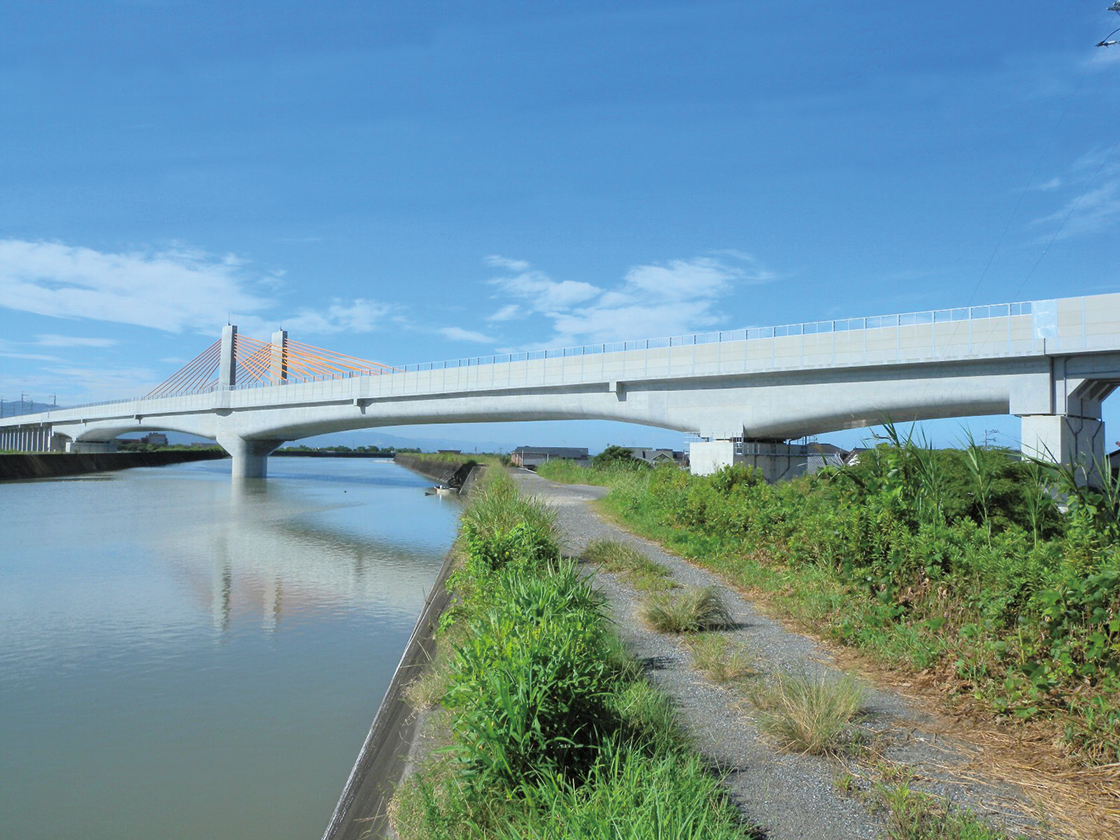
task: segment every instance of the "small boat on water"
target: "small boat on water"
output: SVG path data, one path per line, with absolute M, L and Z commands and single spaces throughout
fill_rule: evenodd
M 425 495 L 447 496 L 456 493 L 455 489 L 447 485 L 440 483 L 425 491 Z

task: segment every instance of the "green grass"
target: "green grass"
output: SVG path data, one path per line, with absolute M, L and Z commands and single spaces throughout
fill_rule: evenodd
M 691 652 L 694 666 L 712 680 L 720 684 L 728 684 L 741 683 L 758 673 L 755 668 L 756 656 L 747 644 L 730 639 L 726 635 L 716 632 L 705 632 L 686 637 L 685 644 Z
M 756 714 L 760 727 L 785 750 L 819 755 L 843 753 L 854 742 L 853 718 L 861 711 L 865 691 L 862 686 L 850 677 L 833 677 L 820 674 L 790 674 L 778 672 L 752 698 L 758 708 Z
M 410 697 L 418 704 L 442 703 L 447 734 L 445 747 L 428 758 L 396 794 L 390 808 L 391 822 L 401 838 L 587 838 L 649 840 L 666 838 L 730 840 L 752 836 L 715 777 L 688 744 L 666 699 L 641 676 L 641 671 L 610 631 L 601 599 L 573 563 L 559 559 L 551 512 L 537 501 L 520 496 L 504 473 L 489 477 L 463 514 L 459 565 L 451 578 L 456 606 L 441 619 L 436 658 L 429 673 L 410 686 Z
M 606 571 L 617 574 L 634 588 L 643 591 L 662 591 L 678 587 L 671 579 L 671 574 L 666 568 L 652 560 L 639 550 L 619 541 L 605 540 L 598 540 L 589 544 L 583 555 L 585 560 L 601 565 Z
M 874 810 L 882 814 L 887 824 L 888 840 L 1007 840 L 1008 835 L 992 827 L 967 810 L 951 807 L 938 797 L 912 790 L 906 782 L 899 784 L 874 784 L 868 797 Z
M 860 649 L 893 668 L 930 672 L 1007 720 L 1046 720 L 1080 760 L 1093 765 L 1120 761 L 1120 713 L 1113 699 L 1120 689 L 1120 483 L 1093 490 L 1074 485 L 1075 471 L 1021 463 L 1002 453 L 971 446 L 962 451 L 934 450 L 896 433 L 892 443 L 865 454 L 857 468 L 823 473 L 776 485 L 762 484 L 752 472 L 736 467 L 709 477 L 694 477 L 672 468 L 615 471 L 569 467 L 555 478 L 610 486 L 610 493 L 598 503 L 603 511 L 636 532 L 766 598 L 773 608 L 827 638 Z M 1070 510 L 1058 513 L 1053 493 L 1067 497 Z
M 579 466 L 573 461 L 566 459 L 558 459 L 548 461 L 538 466 L 536 470 L 537 474 L 549 480 L 565 483 L 571 483 L 597 485 L 610 485 L 620 477 L 635 472 L 631 469 L 619 466 L 590 469 Z
M 640 608 L 640 616 L 651 628 L 664 633 L 687 633 L 728 628 L 732 623 L 730 615 L 717 590 L 712 587 L 687 587 L 675 591 L 649 594 L 643 601 Z

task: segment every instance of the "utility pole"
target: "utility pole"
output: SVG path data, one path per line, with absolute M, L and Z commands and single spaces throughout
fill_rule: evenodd
M 984 429 L 984 449 L 990 449 L 994 442 L 996 437 L 999 433 L 999 429 Z
M 24 408 L 25 399 L 26 399 L 28 395 L 21 393 L 20 400 L 20 415 L 27 413 Z

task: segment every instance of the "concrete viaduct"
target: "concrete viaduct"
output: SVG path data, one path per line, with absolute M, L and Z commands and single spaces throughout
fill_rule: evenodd
M 265 381 L 238 376 L 236 327 L 224 328 L 216 379 L 202 392 L 154 396 L 0 419 L 0 450 L 85 449 L 134 431 L 177 431 L 214 439 L 231 455 L 234 477 L 265 477 L 268 455 L 284 442 L 325 433 L 381 426 L 436 423 L 580 419 L 618 420 L 694 433 L 703 439 L 690 445 L 694 472 L 708 472 L 743 458 L 761 463 L 775 478 L 791 453 L 787 441 L 807 435 L 879 424 L 886 416 L 897 422 L 953 417 L 1010 414 L 1022 417 L 1021 445 L 1024 453 L 1066 462 L 1102 463 L 1105 455 L 1101 403 L 1120 383 L 1120 293 L 728 331 L 466 359 L 297 380 L 288 374 L 286 333 L 273 335 Z

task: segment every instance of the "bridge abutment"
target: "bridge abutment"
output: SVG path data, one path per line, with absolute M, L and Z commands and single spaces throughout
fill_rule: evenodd
M 1077 469 L 1079 480 L 1092 484 L 1099 484 L 1102 477 L 1099 468 L 1106 464 L 1105 457 L 1104 424 L 1100 419 L 1070 415 L 1022 415 L 1021 450 L 1025 456 L 1062 465 L 1073 466 Z
M 731 440 L 717 440 L 708 441 L 693 441 L 689 446 L 690 473 L 694 475 L 709 475 L 717 472 L 724 467 L 731 466 L 735 461 L 735 443 Z

